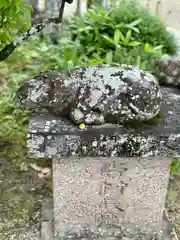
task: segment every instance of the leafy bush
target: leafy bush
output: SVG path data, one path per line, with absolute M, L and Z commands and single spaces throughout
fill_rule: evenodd
M 165 25 L 156 17 L 149 14 L 147 10 L 141 7 L 135 1 L 129 2 L 122 2 L 119 8 L 115 8 L 111 10 L 106 10 L 96 4 L 92 6 L 84 16 L 75 16 L 72 21 L 69 28 L 70 32 L 70 39 L 74 42 L 78 43 L 77 51 L 80 55 L 84 55 L 91 59 L 92 58 L 98 55 L 100 59 L 101 57 L 103 62 L 116 62 L 137 65 L 144 69 L 150 69 L 151 61 L 154 59 L 158 59 L 163 57 L 167 54 L 174 54 L 177 49 L 176 43 L 174 38 L 166 29 Z
M 114 22 L 119 23 L 123 22 L 128 23 L 130 23 L 138 19 L 142 19 L 141 20 L 140 24 L 138 24 L 138 28 L 139 32 L 134 32 L 134 36 L 137 41 L 140 41 L 145 43 L 147 42 L 152 45 L 154 46 L 161 45 L 163 46 L 163 52 L 169 54 L 174 54 L 176 53 L 177 47 L 174 38 L 171 34 L 167 32 L 165 24 L 157 17 L 159 16 L 153 16 L 149 13 L 147 9 L 140 6 L 137 1 L 131 1 L 133 0 L 129 1 L 123 1 L 117 9 L 114 9 L 110 15 L 112 18 Z
M 180 171 L 180 158 L 178 157 L 174 157 L 172 160 L 170 173 L 172 177 L 177 176 L 175 175 L 179 175 Z

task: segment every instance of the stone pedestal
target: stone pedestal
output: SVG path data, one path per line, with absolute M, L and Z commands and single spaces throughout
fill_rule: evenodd
M 61 160 L 54 160 L 53 169 L 54 215 L 54 220 L 55 232 L 57 239 L 82 239 L 80 238 L 74 238 L 79 236 L 83 239 L 92 239 L 87 237 L 91 235 L 96 239 L 111 239 L 110 236 L 114 239 L 121 239 L 117 237 L 123 236 L 125 230 L 130 229 L 134 231 L 139 228 L 150 234 L 154 231 L 159 233 L 161 228 L 164 205 L 169 176 L 169 166 L 170 162 L 169 158 L 157 157 L 155 158 L 90 158 Z
M 154 230 L 160 234 L 166 192 L 168 183 L 170 159 L 172 155 L 179 154 L 180 134 L 180 124 L 179 120 L 180 106 L 180 96 L 178 90 L 167 88 L 162 88 L 164 102 L 161 108 L 163 118 L 160 123 L 153 125 L 144 124 L 136 128 L 128 128 L 123 126 L 108 124 L 101 126 L 88 126 L 83 130 L 81 130 L 66 119 L 53 116 L 46 112 L 37 114 L 32 117 L 29 126 L 29 131 L 27 143 L 29 156 L 38 158 L 47 157 L 53 159 L 53 182 L 54 204 L 54 230 L 57 240 L 76 239 L 101 239 L 114 240 L 126 235 L 126 239 L 153 239 L 152 236 Z M 161 239 L 172 239 L 170 238 L 158 238 Z M 144 235 L 149 238 L 143 238 Z M 127 238 L 127 235 L 132 237 Z

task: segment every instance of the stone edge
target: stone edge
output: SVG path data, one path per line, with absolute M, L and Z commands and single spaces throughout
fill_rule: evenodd
M 53 217 L 54 219 L 53 212 L 53 197 L 45 197 L 42 202 L 41 209 L 40 227 L 40 240 L 52 240 L 53 238 L 54 233 L 53 228 Z

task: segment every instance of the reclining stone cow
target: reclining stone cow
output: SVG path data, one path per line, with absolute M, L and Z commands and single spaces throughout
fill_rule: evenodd
M 142 121 L 148 120 L 156 116 L 159 112 L 162 98 L 160 88 L 156 79 L 149 73 L 132 66 L 115 64 L 111 65 L 104 64 L 83 68 L 79 68 L 64 72 L 45 72 L 30 80 L 18 90 L 18 95 L 22 103 L 30 107 L 41 108 L 47 108 L 52 113 L 60 116 L 64 116 L 69 118 L 76 124 L 83 122 L 86 124 L 103 124 L 107 122 L 122 124 L 126 122 L 135 120 Z

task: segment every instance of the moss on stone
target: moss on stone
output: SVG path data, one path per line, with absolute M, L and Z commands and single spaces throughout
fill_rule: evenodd
M 139 128 L 143 126 L 152 125 L 157 125 L 161 123 L 163 121 L 164 117 L 162 112 L 158 112 L 160 113 L 153 118 L 149 120 L 145 121 L 135 121 L 137 120 L 130 121 L 125 123 L 124 126 L 127 128 L 131 128 L 135 129 Z

